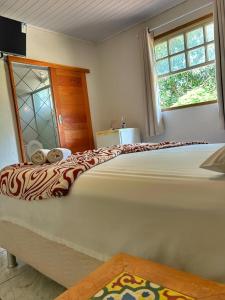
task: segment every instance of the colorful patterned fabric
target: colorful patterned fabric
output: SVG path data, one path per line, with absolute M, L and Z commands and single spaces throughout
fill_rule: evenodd
M 158 285 L 142 278 L 125 272 L 119 275 L 108 284 L 89 300 L 194 300 L 194 298 L 188 296 Z
M 0 193 L 10 197 L 27 200 L 38 200 L 57 197 L 61 197 L 67 195 L 74 181 L 84 172 L 119 155 L 137 152 L 156 150 L 167 148 L 184 146 L 186 145 L 203 144 L 199 142 L 178 143 L 174 142 L 163 142 L 165 143 L 151 144 L 146 143 L 142 144 L 136 144 L 120 145 L 107 148 L 101 148 L 97 150 L 90 150 L 82 152 L 78 152 L 65 160 L 53 164 L 35 165 L 31 163 L 25 163 L 8 166 L 0 172 Z

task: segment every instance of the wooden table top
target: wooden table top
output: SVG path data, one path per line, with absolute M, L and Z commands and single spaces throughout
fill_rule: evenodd
M 188 273 L 182 272 L 160 264 L 147 260 L 121 253 L 115 256 L 92 273 L 56 299 L 54 300 L 101 300 L 105 299 L 116 300 L 144 299 L 148 300 L 201 300 L 225 300 L 225 285 L 217 283 L 212 281 L 206 280 Z

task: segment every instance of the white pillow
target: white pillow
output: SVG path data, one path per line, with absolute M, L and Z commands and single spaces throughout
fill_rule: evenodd
M 221 173 L 225 173 L 225 146 L 215 152 L 200 165 L 200 168 L 207 169 L 213 171 L 219 172 Z

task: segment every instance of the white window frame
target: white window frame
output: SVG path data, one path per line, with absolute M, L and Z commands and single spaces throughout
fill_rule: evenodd
M 156 46 L 161 43 L 166 42 L 167 42 L 167 45 L 168 55 L 162 58 L 158 59 L 155 58 L 156 63 L 165 59 L 168 59 L 169 65 L 169 72 L 164 74 L 158 75 L 159 78 L 166 77 L 175 74 L 194 69 L 211 64 L 215 63 L 215 60 L 208 61 L 207 45 L 214 44 L 214 40 L 207 42 L 206 39 L 206 30 L 205 28 L 207 24 L 213 23 L 213 18 L 211 15 L 210 17 L 204 18 L 204 20 L 194 22 L 194 24 L 190 25 L 187 24 L 181 27 L 183 28 L 177 30 L 175 29 L 173 33 L 163 34 L 163 38 L 155 38 L 155 46 Z M 187 47 L 187 34 L 191 31 L 199 28 L 203 26 L 204 43 L 200 45 L 190 48 Z M 188 52 L 196 49 L 201 47 L 204 47 L 205 53 L 205 62 L 197 65 L 191 66 L 189 66 L 189 57 Z M 169 40 L 178 36 L 180 35 L 183 34 L 184 38 L 184 50 L 171 54 L 169 52 Z M 183 53 L 185 54 L 186 64 L 186 68 L 181 69 L 174 71 L 171 70 L 171 65 L 170 58 Z
M 205 26 L 213 22 L 213 14 L 209 14 L 209 15 L 202 17 L 197 20 L 188 23 L 178 27 L 174 29 L 159 35 L 155 37 L 155 46 L 163 42 L 167 41 L 168 55 L 162 58 L 155 60 L 156 62 L 164 59 L 168 58 L 169 62 L 169 66 L 170 72 L 162 75 L 157 75 L 159 79 L 168 77 L 175 74 L 184 72 L 190 70 L 199 68 L 206 65 L 215 64 L 215 60 L 208 61 L 207 44 L 213 44 L 215 40 L 208 42 L 206 40 L 206 33 Z M 202 26 L 204 31 L 204 43 L 200 45 L 196 46 L 192 48 L 187 48 L 187 33 Z M 188 51 L 193 50 L 197 48 L 204 46 L 205 50 L 205 54 L 206 60 L 204 63 L 193 66 L 187 66 L 188 58 Z M 185 49 L 179 52 L 172 54 L 169 53 L 169 40 L 183 33 L 184 37 Z M 186 68 L 174 71 L 171 71 L 170 57 L 174 56 L 181 53 L 185 53 L 186 63 Z M 163 108 L 162 111 L 167 111 L 174 110 L 191 107 L 196 106 L 206 105 L 216 103 L 218 102 L 217 99 L 211 99 L 213 100 L 203 102 L 193 103 L 182 105 L 171 107 Z

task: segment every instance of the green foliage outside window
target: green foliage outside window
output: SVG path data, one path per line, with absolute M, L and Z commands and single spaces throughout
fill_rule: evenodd
M 204 102 L 213 100 L 217 99 L 216 90 L 215 63 L 201 67 L 179 73 L 178 73 L 165 77 L 159 78 L 159 85 L 161 104 L 162 109 L 190 104 Z
M 215 63 L 214 27 L 212 20 L 205 20 L 202 24 L 188 28 L 181 32 L 173 36 L 169 36 L 166 40 L 156 43 L 155 48 L 156 70 L 158 75 L 161 106 L 162 109 L 210 101 L 217 99 L 216 88 Z

